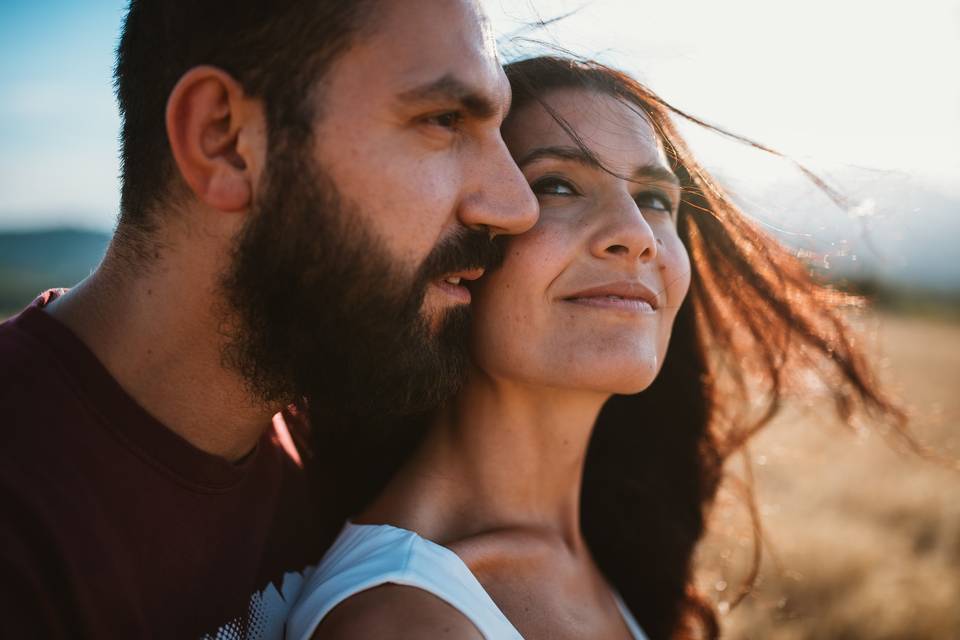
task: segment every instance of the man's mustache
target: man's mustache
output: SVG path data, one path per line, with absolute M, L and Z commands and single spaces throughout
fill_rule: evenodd
M 487 231 L 464 229 L 445 240 L 430 253 L 420 269 L 418 281 L 424 283 L 439 279 L 450 273 L 477 268 L 483 268 L 488 272 L 500 266 L 504 259 L 506 236 L 491 237 Z

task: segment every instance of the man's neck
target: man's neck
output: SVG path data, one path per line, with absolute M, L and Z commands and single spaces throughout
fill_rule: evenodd
M 235 462 L 250 452 L 266 429 L 275 410 L 253 402 L 240 375 L 223 367 L 221 359 L 222 336 L 214 302 L 217 270 L 216 259 L 190 257 L 204 252 L 167 252 L 149 267 L 133 273 L 112 247 L 102 265 L 91 276 L 46 307 L 47 312 L 70 329 L 87 345 L 118 383 L 140 406 L 170 429 L 201 450 Z

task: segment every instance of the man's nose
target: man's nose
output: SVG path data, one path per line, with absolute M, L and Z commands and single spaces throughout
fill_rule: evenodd
M 510 155 L 502 139 L 497 135 L 496 142 L 486 147 L 486 153 L 478 154 L 474 165 L 475 175 L 467 176 L 467 182 L 474 187 L 462 202 L 459 213 L 461 223 L 469 228 L 487 230 L 492 236 L 502 234 L 518 234 L 528 230 L 536 223 L 539 215 L 539 207 L 536 199 L 522 173 Z

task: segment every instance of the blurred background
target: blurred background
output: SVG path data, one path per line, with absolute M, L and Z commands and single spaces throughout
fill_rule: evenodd
M 681 129 L 703 161 L 757 222 L 811 260 L 811 267 L 841 287 L 871 295 L 875 310 L 856 318 L 885 377 L 910 408 L 917 437 L 947 456 L 960 457 L 960 88 L 960 0 L 915 0 L 909 4 L 827 0 L 787 3 L 752 0 L 665 2 L 654 0 L 483 0 L 506 59 L 557 47 L 630 71 L 677 108 L 778 150 L 809 167 L 849 199 L 839 207 L 813 188 L 790 163 L 681 122 Z M 727 638 L 960 638 L 960 474 L 897 450 L 869 429 L 844 429 L 812 397 L 794 402 L 754 443 L 750 468 L 734 463 L 730 476 L 754 475 L 764 543 L 759 578 L 750 596 L 731 609 L 752 562 L 754 539 L 748 513 L 732 482 L 714 509 L 713 532 L 700 550 L 700 582 L 719 607 Z M 96 266 L 109 240 L 118 208 L 118 116 L 112 92 L 113 53 L 125 5 L 124 0 L 5 0 L 0 6 L 0 317 L 15 313 L 46 287 L 74 285 Z

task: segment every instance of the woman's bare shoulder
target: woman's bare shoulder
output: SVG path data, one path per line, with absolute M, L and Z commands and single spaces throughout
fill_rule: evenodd
M 483 640 L 483 636 L 467 617 L 448 603 L 430 593 L 419 588 L 401 585 L 387 584 L 361 592 L 342 602 L 329 613 L 314 632 L 313 640 L 352 640 L 357 638 L 411 640 L 421 640 L 431 638 L 447 638 L 461 640 Z

